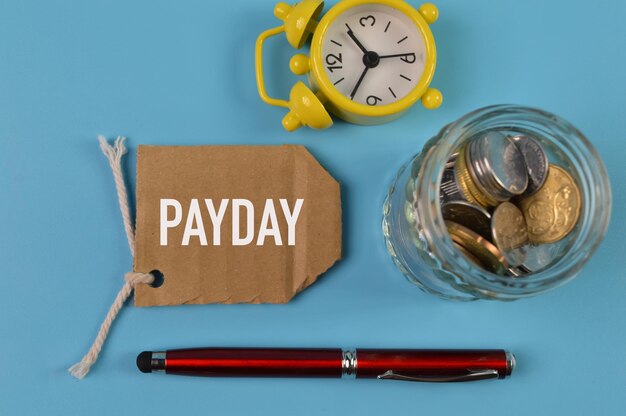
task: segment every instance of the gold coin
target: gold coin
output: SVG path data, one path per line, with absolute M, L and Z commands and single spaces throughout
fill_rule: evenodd
M 566 237 L 574 228 L 579 220 L 582 204 L 580 191 L 574 179 L 561 167 L 551 164 L 544 184 L 536 193 L 528 197 L 520 199 L 519 206 L 523 213 L 527 224 L 529 238 L 532 243 L 538 244 L 551 243 L 559 241 Z
M 463 196 L 468 202 L 487 208 L 498 205 L 498 201 L 482 193 L 472 178 L 467 166 L 467 144 L 460 151 L 455 163 L 455 177 L 456 177 L 459 190 Z
M 523 213 L 513 204 L 509 202 L 503 202 L 495 210 L 492 216 L 491 229 L 493 241 L 511 266 L 516 267 L 524 263 L 526 259 L 529 240 L 526 222 Z
M 453 244 L 457 250 L 458 250 L 469 260 L 474 264 L 482 268 L 485 268 L 485 265 L 475 256 L 461 245 L 453 241 Z
M 481 236 L 473 231 L 459 224 L 449 221 L 445 221 L 447 229 L 454 243 L 462 247 L 474 257 L 488 270 L 494 273 L 504 275 L 509 266 L 507 261 L 497 247 Z

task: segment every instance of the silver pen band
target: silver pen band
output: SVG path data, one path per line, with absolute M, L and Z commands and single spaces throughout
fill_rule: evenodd
M 166 362 L 166 353 L 164 352 L 152 352 L 151 359 L 151 364 L 152 372 L 165 372 Z
M 348 378 L 352 379 L 356 378 L 357 366 L 357 357 L 356 350 L 342 350 L 342 378 Z

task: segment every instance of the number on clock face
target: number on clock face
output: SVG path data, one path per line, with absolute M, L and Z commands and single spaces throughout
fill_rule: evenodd
M 390 104 L 402 99 L 413 90 L 423 75 L 425 63 L 425 43 L 420 31 L 410 18 L 395 8 L 379 4 L 364 4 L 347 10 L 337 17 L 327 29 L 323 42 L 322 55 L 325 72 L 333 85 L 341 94 L 358 103 L 373 106 Z

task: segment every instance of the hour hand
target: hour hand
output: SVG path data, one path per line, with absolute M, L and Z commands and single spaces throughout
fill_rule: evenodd
M 368 51 L 358 39 L 355 35 L 351 28 L 346 24 L 346 26 L 348 29 L 347 33 L 348 35 L 361 50 L 364 54 L 368 53 Z

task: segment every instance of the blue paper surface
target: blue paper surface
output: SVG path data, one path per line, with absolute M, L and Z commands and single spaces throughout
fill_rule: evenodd
M 464 414 L 498 415 L 561 414 L 622 414 L 626 400 L 626 280 L 624 276 L 625 195 L 626 35 L 623 28 L 625 1 L 439 1 L 440 19 L 432 28 L 438 43 L 439 64 L 433 85 L 444 92 L 444 106 L 431 113 L 418 105 L 398 121 L 373 128 L 338 123 L 323 133 L 304 129 L 288 135 L 279 124 L 283 111 L 263 104 L 257 95 L 253 67 L 253 44 L 259 32 L 278 23 L 272 15 L 274 1 L 63 1 L 3 0 L 0 8 L 0 415 L 225 414 L 319 415 L 324 414 Z M 576 280 L 546 295 L 511 303 L 486 302 L 450 303 L 425 294 L 405 281 L 388 257 L 380 231 L 381 206 L 389 185 L 399 167 L 445 124 L 478 107 L 500 103 L 532 105 L 557 113 L 574 123 L 591 139 L 604 159 L 612 181 L 615 208 L 609 233 L 599 251 Z M 131 264 L 110 170 L 96 142 L 96 134 L 128 136 L 132 152 L 124 164 L 127 172 L 134 172 L 136 145 L 257 144 L 303 143 L 343 185 L 345 259 L 288 305 L 207 305 L 140 309 L 126 306 L 115 323 L 100 359 L 86 379 L 78 382 L 66 370 L 87 351 Z M 437 385 L 371 381 L 307 380 L 204 379 L 140 374 L 133 361 L 141 350 L 210 346 L 508 348 L 516 353 L 519 366 L 513 377 L 506 381 Z M 293 52 L 283 38 L 269 41 L 265 66 L 272 95 L 285 96 L 296 77 L 288 73 L 288 61 Z M 134 174 L 128 179 L 134 191 Z

